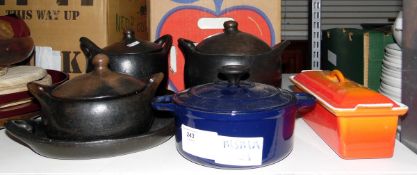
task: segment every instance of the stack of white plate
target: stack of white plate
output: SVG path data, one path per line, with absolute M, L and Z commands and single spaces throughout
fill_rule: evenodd
M 382 66 L 381 81 L 379 92 L 391 98 L 396 101 L 401 102 L 401 80 L 402 58 L 402 51 L 399 45 L 395 43 L 394 43 L 387 45 L 385 48 L 385 53 Z

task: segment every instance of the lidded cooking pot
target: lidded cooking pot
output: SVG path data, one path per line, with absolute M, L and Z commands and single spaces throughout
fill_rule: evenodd
M 42 116 L 42 121 L 47 131 L 48 136 L 55 139 L 70 140 L 88 140 L 107 139 L 138 134 L 148 131 L 153 121 L 153 117 L 150 102 L 153 97 L 156 90 L 163 78 L 163 73 L 153 74 L 150 79 L 142 80 L 126 75 L 114 72 L 108 69 L 109 59 L 103 54 L 97 54 L 93 60 L 94 70 L 86 74 L 74 78 L 58 86 L 46 86 L 34 83 L 28 83 L 28 89 L 41 104 Z
M 290 80 L 300 89 L 311 94 L 317 98 L 318 104 L 314 110 L 304 116 L 303 119 L 321 138 L 329 147 L 343 159 L 358 159 L 381 158 L 388 158 L 393 156 L 399 117 L 403 115 L 408 111 L 408 107 L 387 97 L 382 94 L 372 90 L 346 78 L 341 71 L 337 70 L 328 71 L 318 70 L 306 70 L 291 77 Z
M 250 34 L 238 30 L 238 23 L 235 21 L 226 21 L 224 24 L 224 32 L 210 37 L 195 45 L 193 41 L 181 38 L 178 40 L 179 46 L 185 57 L 184 78 L 185 87 L 188 88 L 197 85 L 213 82 L 217 79 L 217 70 L 223 66 L 230 65 L 242 65 L 250 67 L 250 80 L 256 82 L 272 85 L 278 87 L 281 85 L 281 55 L 284 49 L 289 45 L 289 41 L 284 41 L 271 48 L 270 46 L 258 38 Z
M 220 72 L 221 78 L 228 81 L 218 81 L 193 87 L 173 95 L 162 96 L 156 97 L 152 103 L 153 107 L 158 110 L 170 111 L 175 113 L 176 141 L 177 149 L 182 156 L 191 161 L 207 166 L 219 168 L 254 168 L 272 164 L 285 158 L 292 151 L 294 126 L 297 110 L 303 112 L 313 109 L 316 100 L 310 95 L 303 93 L 294 93 L 268 85 L 249 81 L 242 81 L 249 77 L 249 68 L 241 65 L 229 65 L 221 68 Z
M 126 74 L 140 79 L 147 78 L 156 73 L 162 72 L 165 76 L 158 90 L 158 94 L 165 94 L 168 80 L 168 57 L 170 49 L 172 45 L 172 35 L 165 35 L 161 37 L 153 42 L 137 39 L 133 31 L 128 29 L 124 34 L 122 41 L 114 43 L 102 49 L 100 48 L 86 37 L 80 37 L 80 46 L 83 52 L 86 56 L 88 60 L 87 65 L 87 72 L 92 71 L 94 67 L 92 63 L 92 60 L 95 55 L 102 52 L 110 57 L 109 68 L 113 71 Z

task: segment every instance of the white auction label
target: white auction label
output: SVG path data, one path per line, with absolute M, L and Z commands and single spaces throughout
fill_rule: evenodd
M 216 163 L 230 165 L 244 166 L 261 165 L 262 163 L 263 139 L 263 137 L 236 137 L 218 136 L 218 140 L 220 147 L 218 150 L 215 160 Z
M 215 132 L 201 130 L 189 127 L 185 125 L 181 125 L 182 133 L 182 147 L 184 151 L 195 156 L 197 156 L 203 158 L 210 159 L 214 160 L 216 152 L 216 151 L 212 149 L 216 147 L 217 141 L 216 142 L 217 137 L 217 133 Z
M 331 51 L 329 49 L 328 51 L 328 61 L 334 65 L 335 66 L 337 66 L 337 55 Z
M 126 45 L 128 47 L 132 47 L 137 45 L 141 43 L 139 41 L 135 41 Z
M 262 165 L 263 137 L 236 137 L 222 136 L 217 134 L 217 132 L 208 131 L 196 129 L 185 125 L 181 125 L 182 133 L 182 147 L 184 151 L 195 156 L 199 157 L 213 160 L 217 163 L 227 165 L 243 166 Z

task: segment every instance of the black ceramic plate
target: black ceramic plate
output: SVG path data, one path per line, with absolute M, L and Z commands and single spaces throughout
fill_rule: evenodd
M 72 141 L 54 140 L 47 137 L 44 128 L 39 119 L 16 120 L 12 120 L 6 123 L 5 127 L 9 136 L 10 137 L 30 147 L 32 150 L 40 155 L 51 158 L 60 159 L 93 159 L 98 158 L 111 157 L 145 150 L 156 146 L 168 140 L 174 134 L 174 118 L 172 115 L 165 113 L 158 113 L 158 115 L 165 115 L 163 116 L 159 116 L 155 118 L 153 125 L 148 132 L 140 135 L 123 138 L 102 140 L 80 142 L 78 141 Z

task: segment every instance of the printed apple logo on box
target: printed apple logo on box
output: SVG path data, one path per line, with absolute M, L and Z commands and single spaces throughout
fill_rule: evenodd
M 177 40 L 180 38 L 185 38 L 195 42 L 199 42 L 210 36 L 223 32 L 223 22 L 229 20 L 234 20 L 238 22 L 240 31 L 246 32 L 252 34 L 257 37 L 270 44 L 271 46 L 275 44 L 275 33 L 271 22 L 265 13 L 261 10 L 253 6 L 239 5 L 222 9 L 223 0 L 212 0 L 215 5 L 214 10 L 199 6 L 191 5 L 198 0 L 171 0 L 177 3 L 181 3 L 182 5 L 172 9 L 163 16 L 157 27 L 156 38 L 158 38 L 166 34 L 172 34 L 174 42 L 169 60 L 170 64 L 169 78 L 170 80 L 168 88 L 174 91 L 180 91 L 184 89 L 183 75 L 184 63 L 184 59 L 183 55 L 178 47 Z

